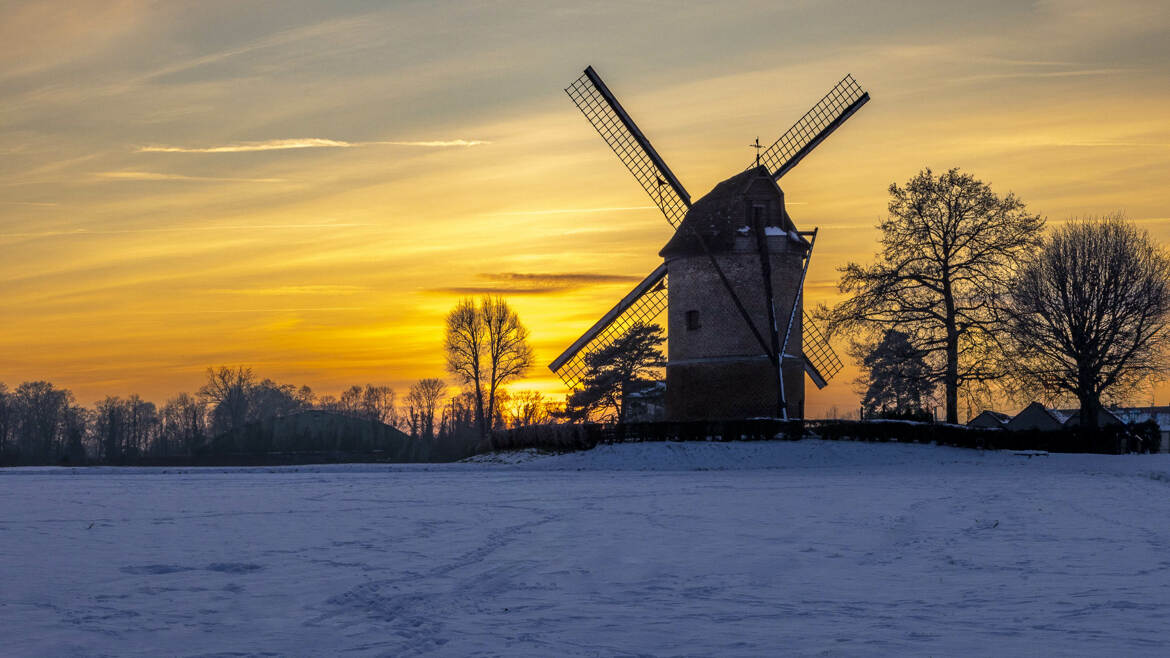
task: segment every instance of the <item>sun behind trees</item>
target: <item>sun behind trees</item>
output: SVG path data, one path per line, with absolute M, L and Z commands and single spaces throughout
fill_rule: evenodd
M 447 317 L 445 344 L 448 370 L 465 384 L 474 398 L 475 422 L 481 436 L 486 436 L 494 427 L 497 414 L 497 397 L 503 384 L 521 377 L 533 363 L 533 353 L 528 341 L 529 332 L 503 298 L 485 295 L 478 303 L 469 298 L 460 301 Z
M 936 177 L 928 167 L 902 186 L 890 185 L 889 216 L 879 225 L 881 250 L 876 263 L 866 266 L 851 262 L 843 268 L 838 287 L 848 298 L 833 308 L 820 307 L 816 314 L 826 322 L 829 333 L 858 332 L 874 345 L 888 328 L 903 331 L 928 365 L 930 380 L 943 385 L 947 423 L 958 423 L 958 395 L 961 387 L 999 378 L 1003 373 L 996 356 L 996 332 L 1002 326 L 996 302 L 1006 289 L 1012 264 L 1039 245 L 1044 219 L 1027 211 L 1023 202 L 1010 193 L 1001 199 L 988 185 L 954 168 Z

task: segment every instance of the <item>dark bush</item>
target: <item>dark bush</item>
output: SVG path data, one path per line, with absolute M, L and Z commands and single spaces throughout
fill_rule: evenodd
M 600 443 L 648 442 L 659 441 L 741 441 L 782 439 L 797 440 L 804 436 L 804 424 L 799 421 L 785 421 L 769 419 L 730 421 L 663 422 L 610 424 L 559 424 L 537 425 L 493 432 L 489 440 L 481 444 L 481 452 L 528 449 L 536 449 L 563 452 L 591 449 Z

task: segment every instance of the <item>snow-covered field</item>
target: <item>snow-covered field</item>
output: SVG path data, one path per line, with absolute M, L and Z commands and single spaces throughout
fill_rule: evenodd
M 808 442 L 626 445 L 561 456 L 523 456 L 441 466 L 367 466 L 228 469 L 19 469 L 0 471 L 0 655 L 510 655 L 553 656 L 692 655 L 1170 655 L 1170 456 L 1013 455 L 914 445 Z

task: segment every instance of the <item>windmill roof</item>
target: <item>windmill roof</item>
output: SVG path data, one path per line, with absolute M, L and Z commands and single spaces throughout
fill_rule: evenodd
M 702 253 L 702 247 L 694 232 L 700 233 L 710 249 L 715 252 L 730 250 L 734 246 L 737 235 L 745 235 L 747 211 L 745 204 L 749 190 L 762 188 L 773 191 L 780 200 L 783 209 L 783 193 L 766 168 L 760 166 L 746 170 L 721 182 L 691 206 L 675 233 L 658 254 L 663 257 L 672 255 Z M 795 227 L 786 212 L 782 211 L 784 225 L 775 227 L 784 232 L 792 231 L 798 241 L 808 243 L 804 239 L 794 233 Z

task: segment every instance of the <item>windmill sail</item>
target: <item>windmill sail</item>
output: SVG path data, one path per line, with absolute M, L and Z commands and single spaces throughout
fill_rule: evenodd
M 650 324 L 667 309 L 666 265 L 662 263 L 618 303 L 549 365 L 549 369 L 556 373 L 569 389 L 573 389 L 579 384 L 586 371 L 585 356 L 609 345 L 619 336 L 636 324 Z
M 660 209 L 669 223 L 677 228 L 690 205 L 691 197 L 590 65 L 565 91 Z
M 773 144 L 759 154 L 759 162 L 771 172 L 774 179 L 779 180 L 869 100 L 869 93 L 865 92 L 851 75 L 847 75 Z M 842 368 L 842 362 L 822 332 L 814 324 L 807 314 L 803 314 L 803 328 L 802 355 L 807 373 L 817 387 L 822 389 Z
M 805 364 L 805 370 L 818 389 L 823 389 L 828 383 L 843 367 L 842 361 L 832 348 L 825 336 L 806 313 L 803 313 L 803 341 L 802 354 Z
M 773 178 L 778 180 L 798 163 L 863 105 L 869 100 L 869 94 L 862 89 L 851 75 L 847 75 L 772 145 L 760 153 L 760 162 L 773 174 Z

